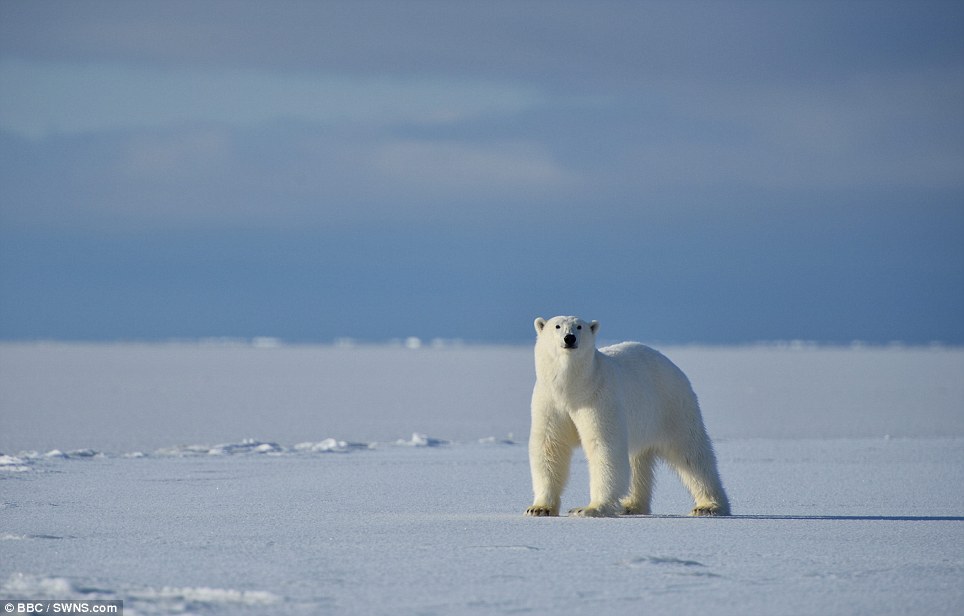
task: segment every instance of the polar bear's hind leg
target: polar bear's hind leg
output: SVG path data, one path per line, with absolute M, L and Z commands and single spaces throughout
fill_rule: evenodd
M 630 493 L 620 501 L 625 514 L 642 515 L 649 515 L 651 511 L 651 501 L 655 478 L 654 473 L 657 459 L 655 453 L 651 448 L 638 453 L 631 458 L 632 475 Z
M 730 509 L 728 500 L 721 483 L 717 470 L 715 457 L 707 439 L 706 447 L 696 455 L 673 455 L 667 456 L 667 462 L 675 469 L 683 483 L 690 492 L 695 502 L 695 506 L 689 515 L 694 516 L 730 516 Z

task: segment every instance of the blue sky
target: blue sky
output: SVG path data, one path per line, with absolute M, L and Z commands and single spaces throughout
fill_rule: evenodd
M 964 342 L 964 6 L 955 2 L 60 2 L 0 0 L 0 339 L 145 339 L 276 336 L 295 341 L 328 341 L 340 337 L 380 340 L 411 336 L 519 343 L 532 337 L 532 318 L 570 312 L 603 322 L 603 336 L 670 342 L 736 343 L 763 340 Z

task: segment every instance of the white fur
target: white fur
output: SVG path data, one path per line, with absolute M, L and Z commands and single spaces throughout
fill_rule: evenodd
M 697 399 L 685 374 L 666 357 L 641 343 L 626 342 L 596 350 L 595 337 L 599 324 L 574 317 L 556 317 L 549 320 L 535 319 L 537 338 L 535 348 L 536 380 L 531 404 L 532 420 L 529 449 L 534 499 L 526 514 L 535 516 L 558 515 L 561 495 L 567 481 L 572 450 L 579 445 L 584 448 L 590 471 L 590 501 L 587 506 L 570 510 L 570 514 L 585 516 L 610 516 L 620 513 L 649 514 L 655 462 L 661 458 L 673 467 L 696 501 L 691 515 L 729 515 L 729 504 L 718 475 L 715 456 L 704 427 Z

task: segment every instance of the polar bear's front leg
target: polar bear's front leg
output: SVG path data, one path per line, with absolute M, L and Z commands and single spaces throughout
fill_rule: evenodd
M 600 517 L 615 516 L 623 510 L 620 500 L 629 491 L 630 469 L 625 431 L 624 427 L 614 423 L 612 417 L 603 416 L 592 410 L 581 410 L 572 416 L 588 461 L 590 477 L 590 502 L 588 506 L 569 510 L 571 515 L 583 517 Z
M 532 425 L 529 442 L 530 467 L 534 497 L 532 505 L 525 511 L 527 516 L 557 516 L 559 512 L 562 492 L 568 479 L 572 450 L 579 439 L 574 426 L 567 417 L 553 413 L 550 409 L 542 409 L 534 407 Z

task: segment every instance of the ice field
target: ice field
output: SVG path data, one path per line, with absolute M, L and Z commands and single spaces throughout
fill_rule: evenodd
M 764 346 L 727 348 L 661 347 L 689 376 L 699 396 L 735 515 L 728 518 L 686 518 L 690 497 L 671 473 L 660 472 L 653 515 L 609 519 L 527 518 L 522 515 L 530 499 L 527 453 L 528 399 L 534 377 L 531 347 L 424 346 L 280 346 L 232 343 L 120 344 L 0 343 L 0 599 L 121 599 L 127 614 L 581 614 L 590 613 L 759 614 L 964 614 L 964 350 L 947 348 Z M 578 452 L 563 508 L 585 504 L 588 494 L 586 465 Z

